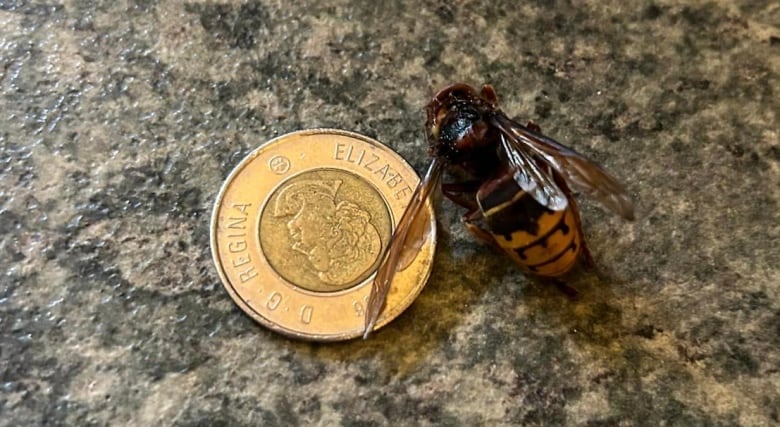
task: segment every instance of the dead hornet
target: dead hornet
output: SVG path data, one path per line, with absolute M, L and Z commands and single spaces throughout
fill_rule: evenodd
M 623 186 L 602 167 L 573 150 L 544 135 L 535 123 L 523 125 L 510 118 L 499 109 L 496 92 L 487 84 L 479 91 L 465 84 L 455 84 L 442 89 L 427 105 L 426 129 L 432 161 L 424 177 L 416 189 L 394 233 L 374 280 L 366 310 L 364 339 L 372 331 L 383 308 L 395 274 L 409 264 L 403 261 L 417 253 L 427 237 L 421 225 L 423 208 L 433 188 L 437 187 L 445 169 L 454 177 L 458 177 L 456 182 L 440 184 L 443 195 L 468 210 L 462 217 L 463 224 L 478 239 L 503 251 L 527 273 L 561 284 L 559 278 L 570 270 L 581 257 L 585 266 L 591 267 L 594 263 L 584 239 L 578 208 L 571 189 L 588 195 L 627 220 L 634 218 L 633 205 Z

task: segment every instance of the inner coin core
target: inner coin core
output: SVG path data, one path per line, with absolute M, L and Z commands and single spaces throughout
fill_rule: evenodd
M 283 181 L 273 192 L 261 212 L 259 234 L 262 249 L 273 269 L 284 279 L 294 285 L 315 292 L 334 292 L 344 290 L 361 283 L 374 272 L 392 232 L 392 220 L 388 207 L 380 194 L 371 184 L 355 174 L 337 169 L 324 168 L 306 171 Z

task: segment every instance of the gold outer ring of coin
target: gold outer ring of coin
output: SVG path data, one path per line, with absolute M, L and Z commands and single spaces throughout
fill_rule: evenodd
M 259 323 L 275 331 L 294 338 L 318 341 L 334 341 L 351 339 L 362 335 L 366 305 L 377 266 L 419 180 L 413 168 L 392 150 L 375 140 L 352 132 L 330 129 L 315 129 L 295 132 L 278 137 L 256 149 L 240 162 L 225 181 L 217 197 L 211 221 L 211 243 L 212 255 L 224 287 L 238 306 Z M 436 242 L 434 213 L 430 201 L 425 211 L 433 232 L 411 264 L 397 274 L 375 329 L 383 327 L 407 308 L 420 293 L 430 274 Z

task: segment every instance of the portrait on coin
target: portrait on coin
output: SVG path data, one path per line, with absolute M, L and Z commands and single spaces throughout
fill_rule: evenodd
M 324 284 L 335 287 L 339 287 L 354 281 L 372 269 L 378 258 L 381 248 L 381 241 L 378 230 L 372 223 L 371 213 L 351 201 L 342 199 L 338 195 L 342 180 L 301 180 L 284 187 L 280 192 L 274 207 L 273 213 L 276 218 L 285 218 L 288 235 L 292 243 L 292 250 L 305 256 L 310 267 Z

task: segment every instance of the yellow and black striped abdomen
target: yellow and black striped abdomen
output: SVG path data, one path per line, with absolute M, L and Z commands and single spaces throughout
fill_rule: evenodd
M 545 277 L 555 277 L 563 275 L 575 265 L 581 250 L 582 238 L 575 214 L 570 203 L 564 211 L 553 211 L 541 205 L 529 194 L 523 191 L 509 175 L 480 190 L 476 197 L 490 230 L 496 241 L 512 259 L 528 272 Z

